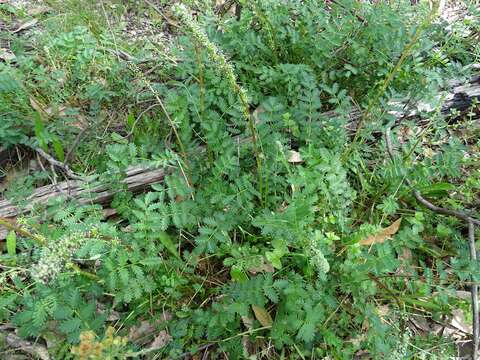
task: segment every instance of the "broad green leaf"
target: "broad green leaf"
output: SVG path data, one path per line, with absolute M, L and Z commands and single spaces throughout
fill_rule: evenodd
M 61 142 L 57 136 L 52 136 L 52 141 L 53 149 L 58 160 L 62 162 L 65 160 L 65 155 L 63 146 Z
M 127 124 L 130 127 L 128 128 L 133 128 L 133 127 L 135 123 L 135 118 L 133 114 L 134 113 L 129 113 L 126 120 Z
M 45 151 L 48 151 L 48 144 L 47 139 L 45 135 L 45 129 L 39 113 L 37 112 L 35 115 L 35 119 L 34 132 L 40 147 Z
M 265 257 L 266 255 L 267 260 L 277 269 L 281 269 L 282 268 L 281 255 L 276 252 L 266 252 Z
M 163 246 L 174 256 L 180 259 L 180 258 L 177 251 L 177 247 L 174 243 L 169 235 L 165 232 L 160 232 L 159 235 L 159 239 Z
M 15 256 L 16 252 L 16 234 L 14 231 L 10 231 L 7 236 L 6 239 L 6 243 L 7 251 L 8 255 L 13 256 Z
M 455 186 L 449 183 L 441 182 L 443 183 L 437 183 L 427 186 L 422 187 L 418 189 L 421 194 L 427 196 L 443 196 L 447 195 L 449 191 L 451 191 L 455 190 Z
M 248 280 L 248 278 L 247 276 L 241 267 L 236 265 L 233 265 L 231 268 L 230 273 L 232 280 L 239 282 L 244 282 Z

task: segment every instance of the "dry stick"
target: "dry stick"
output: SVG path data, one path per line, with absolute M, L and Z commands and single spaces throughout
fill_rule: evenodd
M 468 234 L 470 255 L 471 261 L 476 261 L 477 258 L 475 244 L 475 225 L 479 225 L 480 221 L 463 212 L 447 209 L 434 205 L 423 197 L 419 191 L 414 188 L 410 180 L 405 176 L 404 178 L 406 183 L 412 190 L 414 197 L 424 206 L 432 211 L 443 215 L 452 216 L 464 221 L 468 224 Z M 471 295 L 472 301 L 473 333 L 473 360 L 477 360 L 477 353 L 479 338 L 480 325 L 478 303 L 478 285 L 475 284 L 472 275 Z M 395 160 L 393 148 L 391 140 L 391 128 L 387 127 L 385 134 L 385 140 L 388 154 L 393 164 Z
M 463 212 L 439 207 L 433 204 L 427 200 L 422 196 L 420 192 L 415 189 L 412 184 L 408 177 L 405 177 L 405 181 L 409 187 L 413 188 L 413 194 L 417 201 L 432 211 L 444 215 L 456 217 L 466 222 L 470 221 L 475 225 L 480 225 L 480 220 L 474 218 Z M 387 151 L 392 162 L 395 163 L 394 156 L 393 148 L 391 140 L 391 128 L 387 127 L 385 134 L 385 138 L 387 147 Z
M 55 159 L 50 155 L 41 149 L 39 148 L 35 148 L 34 150 L 42 157 L 46 160 L 52 165 L 60 168 L 63 169 L 69 178 L 82 181 L 83 179 L 81 176 L 77 175 L 72 171 L 68 165 Z
M 82 137 L 86 132 L 89 128 L 87 127 L 85 127 L 78 133 L 73 143 L 68 150 L 65 156 L 64 162 L 65 164 L 69 162 L 68 161 L 73 152 L 76 148 L 80 141 Z
M 126 136 L 128 138 L 129 138 L 134 134 L 136 127 L 138 123 L 141 119 L 143 115 L 144 115 L 151 110 L 156 107 L 162 105 L 159 103 L 155 103 L 149 106 L 138 115 L 135 120 L 130 131 Z

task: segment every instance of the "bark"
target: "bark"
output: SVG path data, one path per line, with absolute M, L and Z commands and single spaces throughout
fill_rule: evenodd
M 95 185 L 89 186 L 89 182 L 84 182 L 77 180 L 71 180 L 58 183 L 57 185 L 47 185 L 36 189 L 26 200 L 27 206 L 23 207 L 17 206 L 7 199 L 0 201 L 0 217 L 5 218 L 14 218 L 18 216 L 28 214 L 34 207 L 47 204 L 49 200 L 61 197 L 77 200 L 79 204 L 95 204 L 108 205 L 119 190 L 113 190 L 107 185 Z M 122 181 L 130 192 L 137 193 L 154 184 L 163 181 L 165 173 L 164 169 L 150 169 L 139 166 L 127 169 L 126 178 Z M 6 235 L 6 230 L 0 227 L 0 239 L 4 239 Z

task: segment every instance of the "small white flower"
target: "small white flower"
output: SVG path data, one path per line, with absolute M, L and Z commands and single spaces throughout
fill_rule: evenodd
M 32 267 L 31 274 L 34 279 L 43 283 L 47 283 L 58 275 L 71 260 L 73 255 L 85 241 L 85 235 L 79 232 L 75 232 L 65 236 L 54 242 L 50 241 L 42 250 L 40 258 L 37 264 Z

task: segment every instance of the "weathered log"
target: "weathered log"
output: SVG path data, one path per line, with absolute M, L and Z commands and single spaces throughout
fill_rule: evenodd
M 50 199 L 67 196 L 76 200 L 81 204 L 96 204 L 107 205 L 118 191 L 110 189 L 108 185 L 95 185 L 89 188 L 87 183 L 83 183 L 77 180 L 72 180 L 53 185 L 49 185 L 38 188 L 26 200 L 27 206 L 21 208 L 13 204 L 8 200 L 4 200 L 0 201 L 0 217 L 7 218 L 14 218 L 18 216 L 28 214 L 36 205 L 46 205 Z M 466 85 L 454 86 L 447 96 L 441 112 L 446 114 L 454 109 L 460 112 L 466 111 L 471 105 L 474 99 L 480 100 L 480 76 L 476 76 Z M 145 189 L 152 185 L 163 181 L 165 174 L 164 169 L 151 169 L 139 166 L 130 168 L 126 173 L 126 177 L 123 181 L 126 186 L 128 191 L 136 193 Z M 355 110 L 350 115 L 350 120 L 349 129 L 353 131 L 362 114 L 359 110 Z M 418 112 L 414 110 L 407 113 L 398 112 L 394 115 L 397 119 L 415 117 Z M 326 117 L 333 117 L 338 116 L 334 111 L 322 114 Z M 0 240 L 5 238 L 6 232 L 0 228 Z
M 8 200 L 4 200 L 0 201 L 0 217 L 6 218 L 10 218 L 29 213 L 34 207 L 40 204 L 47 204 L 49 200 L 62 196 L 77 200 L 81 204 L 107 204 L 119 190 L 112 190 L 106 185 L 100 185 L 89 187 L 87 182 L 76 180 L 62 182 L 55 185 L 49 185 L 43 186 L 35 190 L 25 201 L 29 204 L 22 208 L 13 204 Z M 123 181 L 129 191 L 136 193 L 151 185 L 162 181 L 166 172 L 162 169 L 150 169 L 143 167 L 132 167 L 126 171 L 126 177 Z
M 456 81 L 450 85 L 450 90 L 445 96 L 443 104 L 440 111 L 443 115 L 448 116 L 450 112 L 455 110 L 459 114 L 455 118 L 462 116 L 469 110 L 475 100 L 480 101 L 480 75 L 474 77 L 466 84 L 460 85 L 461 83 Z M 417 104 L 411 104 L 413 109 L 405 108 L 407 109 L 389 112 L 396 118 L 397 122 L 406 119 L 419 119 L 421 113 L 429 113 L 437 110 L 432 108 L 426 104 L 421 103 Z M 349 115 L 349 121 L 347 127 L 350 132 L 355 132 L 359 121 L 364 113 L 358 108 L 354 108 Z M 333 118 L 340 115 L 334 110 L 322 114 L 322 118 Z M 397 103 L 395 107 L 401 109 L 407 102 L 402 103 Z M 480 114 L 480 105 L 473 109 L 476 114 Z M 444 95 L 439 94 L 438 98 Z
M 469 109 L 475 100 L 480 100 L 480 74 L 471 79 L 469 83 L 465 85 L 461 85 L 453 87 L 452 91 L 450 91 L 442 108 L 442 113 L 447 114 L 452 110 L 456 110 L 460 112 L 463 112 Z M 477 111 L 479 110 L 477 107 Z
M 26 200 L 27 205 L 24 207 L 15 206 L 10 200 L 4 200 L 0 201 L 0 217 L 5 218 L 15 218 L 15 217 L 28 214 L 33 208 L 39 205 L 46 205 L 52 199 L 63 197 L 67 197 L 71 199 L 77 200 L 79 204 L 93 204 L 108 205 L 119 190 L 112 190 L 107 184 L 89 186 L 89 182 L 84 182 L 77 180 L 71 180 L 59 183 L 55 185 L 49 185 L 43 186 L 35 190 Z M 164 178 L 165 172 L 163 169 L 151 169 L 140 166 L 129 168 L 126 172 L 126 177 L 122 181 L 126 186 L 127 190 L 134 193 L 138 193 L 153 184 L 161 182 Z M 0 227 L 0 239 L 4 239 L 6 235 L 6 230 Z

